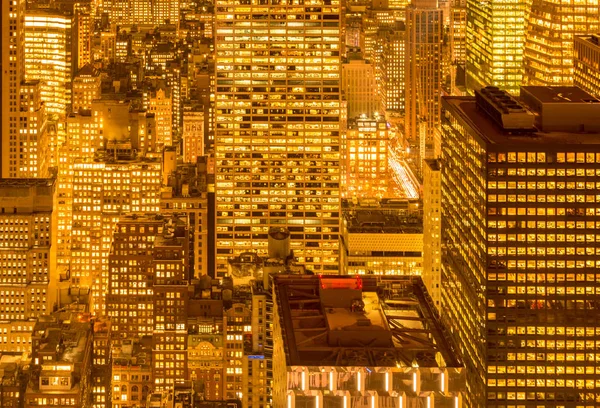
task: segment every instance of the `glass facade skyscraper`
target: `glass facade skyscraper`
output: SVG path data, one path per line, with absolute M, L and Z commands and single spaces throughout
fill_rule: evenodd
M 467 0 L 466 53 L 466 81 L 467 89 L 471 91 L 489 85 L 495 86 L 513 93 L 518 93 L 522 77 L 523 46 L 525 39 L 526 17 L 529 1 L 525 0 L 493 0 L 487 1 Z
M 544 86 L 573 85 L 574 57 L 574 41 L 576 36 L 597 33 L 600 26 L 600 10 L 598 0 L 569 1 L 561 0 L 533 0 L 527 30 L 524 53 L 524 83 L 528 85 Z

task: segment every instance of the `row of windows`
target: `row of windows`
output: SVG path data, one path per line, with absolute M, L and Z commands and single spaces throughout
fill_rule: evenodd
M 515 194 L 503 195 L 505 194 L 498 195 L 490 194 L 488 197 L 488 202 L 492 203 L 497 202 L 502 203 L 506 202 L 517 203 L 515 202 L 523 203 L 527 202 L 552 203 L 558 202 L 583 203 L 591 203 L 600 202 L 600 195 L 589 195 L 577 194 L 557 195 L 551 194 L 547 195 L 541 194 L 536 195 L 532 194 Z
M 556 163 L 600 163 L 600 153 L 590 152 L 562 152 L 554 154 L 555 153 L 537 152 L 516 152 L 498 153 L 492 152 L 488 154 L 488 163 L 554 163 L 556 160 Z
M 600 189 L 600 182 L 585 182 L 581 181 L 575 182 L 570 182 L 538 181 L 539 182 L 520 180 L 518 181 L 488 181 L 488 189 L 525 189 L 529 190 L 560 189 Z
M 543 168 L 490 168 L 488 171 L 488 175 L 492 177 L 518 176 L 537 177 L 557 177 L 555 176 L 563 177 L 567 176 L 568 177 L 596 177 L 600 175 L 600 169 L 590 168 L 592 169 L 574 168 L 560 168 L 558 169 L 545 167 Z

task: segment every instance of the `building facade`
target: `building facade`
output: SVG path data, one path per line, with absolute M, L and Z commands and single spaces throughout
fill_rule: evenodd
M 347 102 L 347 117 L 351 119 L 364 115 L 371 116 L 380 110 L 380 104 L 377 93 L 377 85 L 373 65 L 364 59 L 352 58 L 342 65 L 342 94 L 345 98 Z
M 100 98 L 101 88 L 101 80 L 98 71 L 90 64 L 89 64 L 82 67 L 73 78 L 72 93 L 72 112 L 77 113 L 81 110 L 90 111 L 92 108 L 92 101 Z
M 440 117 L 440 106 L 442 67 L 443 15 L 436 0 L 415 1 L 407 8 L 406 19 L 405 82 L 405 112 L 404 135 L 406 139 L 419 146 L 419 156 L 421 160 L 433 157 L 434 143 L 434 132 L 439 123 Z
M 423 174 L 423 266 L 422 279 L 431 297 L 436 308 L 441 312 L 440 304 L 441 264 L 441 179 L 440 164 L 438 160 L 432 159 L 426 161 Z
M 593 34 L 589 36 L 576 36 L 574 42 L 574 68 L 573 77 L 574 85 L 584 90 L 597 98 L 600 97 L 600 34 Z
M 530 2 L 523 0 L 494 0 L 487 2 L 482 2 L 475 0 L 467 0 L 466 7 L 466 85 L 468 92 L 489 85 L 496 86 L 514 93 L 518 93 L 522 78 L 523 60 L 523 49 L 525 40 L 526 20 Z M 503 49 L 502 53 L 495 50 Z
M 577 4 L 561 0 L 532 0 L 527 28 L 523 62 L 524 66 L 524 84 L 532 86 L 568 86 L 573 85 L 574 57 L 574 40 L 576 36 L 600 32 L 600 16 L 598 2 L 588 2 Z
M 36 318 L 51 312 L 56 298 L 56 285 L 57 277 L 55 272 L 56 252 L 56 212 L 53 211 L 55 198 L 55 179 L 5 179 L 0 182 L 0 249 L 0 333 L 0 351 L 31 352 L 31 335 Z
M 24 23 L 25 47 L 25 80 L 39 80 L 41 84 L 41 98 L 46 106 L 46 110 L 49 115 L 53 114 L 64 119 L 71 107 L 71 83 L 76 67 L 76 47 L 77 43 L 75 21 L 74 16 L 58 10 L 46 9 L 38 9 L 26 10 Z
M 371 274 L 382 275 L 421 275 L 423 266 L 423 227 L 421 213 L 416 203 L 407 201 L 393 200 L 377 203 L 372 201 L 363 204 L 360 199 L 356 205 L 344 200 L 341 245 L 342 250 L 341 267 L 345 274 L 352 275 L 367 275 Z
M 153 254 L 153 246 L 156 235 L 164 228 L 164 221 L 157 217 L 132 215 L 121 217 L 112 238 L 113 241 L 108 259 L 108 291 L 106 295 L 106 314 L 111 320 L 111 337 L 117 342 L 128 339 L 139 338 L 145 335 L 151 335 L 154 329 L 153 290 L 151 283 L 153 278 L 154 272 L 152 268 Z
M 221 276 L 227 271 L 227 258 L 244 251 L 266 252 L 269 226 L 288 226 L 292 229 L 294 250 L 301 262 L 318 272 L 325 271 L 332 272 L 338 269 L 338 253 L 340 174 L 340 125 L 341 103 L 340 97 L 341 5 L 338 0 L 282 4 L 277 2 L 251 7 L 226 0 L 218 0 L 216 4 L 216 83 L 215 120 L 217 272 Z
M 389 126 L 386 120 L 380 116 L 369 117 L 363 116 L 349 122 L 342 148 L 343 157 L 342 162 L 342 178 L 344 185 L 343 198 L 353 197 L 360 198 L 381 198 L 387 196 L 389 187 L 388 164 L 388 154 L 390 134 Z
M 599 321 L 596 239 L 599 220 L 595 210 L 600 153 L 599 105 L 585 102 L 591 95 L 572 87 L 524 87 L 520 94 L 531 111 L 496 88 L 489 87 L 478 92 L 476 97 L 449 97 L 444 100 L 442 152 L 442 300 L 443 318 L 458 343 L 467 368 L 467 405 L 474 407 L 596 406 L 600 403 L 595 384 L 599 381 L 597 340 Z M 584 137 L 579 133 L 582 125 L 588 133 Z
M 20 85 L 25 71 L 24 64 L 25 42 L 24 26 L 25 0 L 8 0 L 0 4 L 1 64 L 3 71 L 1 78 L 1 99 L 0 116 L 1 138 L 1 174 L 2 178 L 17 177 L 17 156 L 18 152 L 20 127 L 19 119 L 20 101 Z
M 41 178 L 49 176 L 49 167 L 51 167 L 50 142 L 47 130 L 47 119 L 45 105 L 41 99 L 41 85 L 40 81 L 22 81 L 20 88 L 20 123 L 19 142 L 18 147 L 9 154 L 9 158 L 12 162 L 11 173 L 16 173 L 17 177 L 22 178 Z
M 144 214 L 158 212 L 159 204 L 162 169 L 160 160 L 135 156 L 130 143 L 115 143 L 109 145 L 108 149 L 97 152 L 96 159 L 79 159 L 74 163 L 73 178 L 73 201 L 71 245 L 71 259 L 70 268 L 72 285 L 80 287 L 90 287 L 92 291 L 92 312 L 100 314 L 104 314 L 104 299 L 108 286 L 108 257 L 114 229 L 122 213 Z

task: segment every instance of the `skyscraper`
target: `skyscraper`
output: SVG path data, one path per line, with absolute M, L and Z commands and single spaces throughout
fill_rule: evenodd
M 55 301 L 55 250 L 56 237 L 55 230 L 56 214 L 53 210 L 55 194 L 55 179 L 7 179 L 0 181 L 0 321 L 0 331 L 3 335 L 0 339 L 0 352 L 10 351 L 31 352 L 31 334 L 36 318 L 51 311 Z
M 19 143 L 17 149 L 9 153 L 9 158 L 13 163 L 10 167 L 10 173 L 15 173 L 18 178 L 48 177 L 48 167 L 51 166 L 50 162 L 49 141 L 47 130 L 47 121 L 45 105 L 41 100 L 41 85 L 40 81 L 22 81 L 20 85 L 20 94 Z
M 161 161 L 140 155 L 136 157 L 130 143 L 108 142 L 106 151 L 98 151 L 94 159 L 88 158 L 76 160 L 73 165 L 73 171 L 71 259 L 70 269 L 72 286 L 92 288 L 91 310 L 97 314 L 104 314 L 104 299 L 108 286 L 108 254 L 110 250 L 114 229 L 122 213 L 144 214 L 158 212 L 161 180 Z
M 441 209 L 440 168 L 439 161 L 434 159 L 429 159 L 425 161 L 423 169 L 423 266 L 422 279 L 431 297 L 436 308 L 440 311 L 441 243 Z
M 526 15 L 528 8 L 529 0 L 492 0 L 485 2 L 477 0 L 467 0 L 466 16 L 467 21 L 466 34 L 466 84 L 469 92 L 491 84 L 512 93 L 518 93 L 522 77 L 523 47 L 525 39 Z
M 1 177 L 17 177 L 16 170 L 16 159 L 9 157 L 9 153 L 16 154 L 18 145 L 19 123 L 19 106 L 20 84 L 24 71 L 24 22 L 23 24 L 25 1 L 21 0 L 7 0 L 1 2 L 0 8 L 1 52 L 0 60 L 1 80 L 1 107 L 0 111 L 1 141 L 0 159 Z
M 405 138 L 415 142 L 420 146 L 420 159 L 433 158 L 433 150 L 434 130 L 439 123 L 440 115 L 440 106 L 442 66 L 443 14 L 437 3 L 437 0 L 415 0 L 406 10 L 405 90 Z
M 395 26 L 380 30 L 378 38 L 379 42 L 374 52 L 374 58 L 377 65 L 376 70 L 377 82 L 381 107 L 379 112 L 386 115 L 386 117 L 403 113 L 405 108 L 405 62 L 406 32 L 404 23 L 398 21 Z
M 215 153 L 216 157 L 217 273 L 222 275 L 227 269 L 227 258 L 244 251 L 266 252 L 269 226 L 288 226 L 292 235 L 292 246 L 301 263 L 316 271 L 337 271 L 340 194 L 340 12 L 340 0 L 315 0 L 310 3 L 294 0 L 285 3 L 274 0 L 252 4 L 248 1 L 217 0 L 216 5 L 216 122 Z
M 600 28 L 600 9 L 598 1 L 576 2 L 564 0 L 533 0 L 527 28 L 524 52 L 524 83 L 528 85 L 542 86 L 561 85 L 573 85 L 574 53 L 574 42 L 575 36 L 596 33 Z
M 64 119 L 71 106 L 71 82 L 77 62 L 76 54 L 77 48 L 75 19 L 73 15 L 60 10 L 44 9 L 28 9 L 25 15 L 25 80 L 39 80 L 41 84 L 41 98 L 46 106 L 46 110 L 49 115 L 53 114 Z
M 477 93 L 475 97 L 448 97 L 443 100 L 442 185 L 442 316 L 459 344 L 467 369 L 467 405 L 473 407 L 599 406 L 600 402 L 597 385 L 600 380 L 598 344 L 600 325 L 598 270 L 600 263 L 597 246 L 600 217 L 596 209 L 599 193 L 600 153 L 600 104 L 589 103 L 590 95 L 574 87 L 523 87 L 520 95 L 536 115 L 496 88 L 489 87 Z
M 370 117 L 376 112 L 380 112 L 380 100 L 377 94 L 377 83 L 375 79 L 374 66 L 364 59 L 351 57 L 348 61 L 342 65 L 342 92 L 347 103 L 347 112 L 348 118 L 353 119 L 359 117 L 363 114 Z

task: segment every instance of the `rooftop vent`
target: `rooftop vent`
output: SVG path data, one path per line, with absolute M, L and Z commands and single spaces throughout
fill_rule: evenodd
M 484 112 L 498 125 L 503 129 L 509 131 L 534 131 L 534 115 L 528 111 L 517 101 L 505 91 L 493 86 L 489 86 L 476 91 L 475 90 L 477 107 Z

